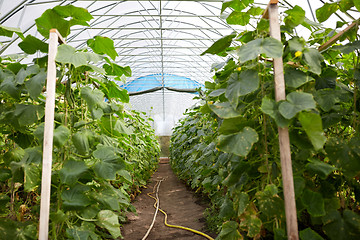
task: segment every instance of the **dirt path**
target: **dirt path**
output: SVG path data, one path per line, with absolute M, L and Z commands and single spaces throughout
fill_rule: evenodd
M 128 215 L 129 223 L 125 224 L 122 229 L 122 234 L 125 240 L 141 240 L 152 222 L 155 209 L 153 206 L 154 200 L 146 195 L 152 191 L 157 180 L 164 179 L 161 183 L 159 191 L 160 204 L 160 208 L 167 212 L 169 224 L 179 225 L 192 228 L 204 232 L 205 231 L 205 220 L 203 214 L 206 206 L 197 204 L 201 202 L 191 191 L 187 190 L 185 185 L 174 175 L 169 164 L 161 163 L 156 173 L 152 176 L 151 181 L 139 196 L 138 196 L 133 204 L 137 210 L 138 216 L 132 213 Z M 164 215 L 159 211 L 154 225 L 147 239 L 150 240 L 170 240 L 174 239 L 185 240 L 205 240 L 207 239 L 191 232 L 179 229 L 166 227 L 164 224 Z

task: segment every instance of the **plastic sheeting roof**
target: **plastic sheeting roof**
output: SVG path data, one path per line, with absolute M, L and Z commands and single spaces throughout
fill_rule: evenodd
M 180 76 L 171 80 L 176 86 L 183 86 L 190 82 L 202 84 L 212 79 L 211 67 L 214 62 L 223 62 L 227 59 L 207 54 L 203 56 L 199 55 L 218 39 L 235 31 L 252 30 L 252 26 L 228 25 L 225 18 L 230 13 L 226 9 L 222 17 L 220 14 L 223 0 L 184 0 L 180 1 L 170 0 L 125 0 L 121 1 L 117 0 L 0 0 L 0 24 L 10 27 L 18 27 L 23 31 L 25 36 L 29 34 L 42 39 L 41 35 L 36 32 L 35 19 L 41 16 L 44 11 L 59 5 L 72 5 L 85 8 L 95 17 L 90 22 L 90 26 L 75 26 L 71 28 L 71 33 L 67 38 L 67 43 L 77 48 L 87 48 L 86 40 L 97 35 L 105 36 L 114 40 L 115 46 L 119 55 L 116 59 L 117 64 L 131 67 L 133 75 L 127 79 L 128 83 L 125 87 L 129 87 L 129 91 L 140 91 L 152 86 L 157 80 L 147 76 L 165 76 L 162 80 L 162 86 L 169 84 L 170 76 Z M 151 93 L 151 100 L 145 99 L 144 95 L 136 96 L 137 102 L 143 96 L 141 103 L 154 108 L 148 112 L 152 116 L 159 115 L 166 126 L 171 126 L 173 120 L 181 117 L 183 110 L 183 106 L 189 107 L 194 101 L 183 101 L 185 94 L 164 90 Z M 284 0 L 279 2 L 281 12 L 297 4 L 304 9 L 308 19 L 315 21 L 315 10 L 320 7 L 326 2 L 334 2 L 327 0 L 309 0 L 305 1 L 293 0 Z M 13 39 L 5 39 L 0 37 L 0 55 L 6 55 L 23 53 L 17 45 L 20 41 L 15 35 Z M 334 29 L 337 20 L 350 22 L 359 17 L 359 13 L 355 11 L 349 15 L 338 11 L 336 16 L 321 24 Z M 28 56 L 24 56 L 23 63 L 29 62 L 35 57 L 41 57 L 41 52 Z M 179 98 L 173 104 L 165 104 L 171 93 Z M 269 0 L 254 0 L 260 7 L 265 8 Z M 299 35 L 309 35 L 308 29 L 297 29 Z M 135 87 L 136 83 L 140 83 L 144 86 L 130 89 L 130 86 Z M 163 106 L 158 109 L 155 114 L 155 106 Z M 134 107 L 140 105 L 130 102 Z M 178 113 L 173 113 L 174 108 Z M 191 98 L 195 95 L 190 94 Z

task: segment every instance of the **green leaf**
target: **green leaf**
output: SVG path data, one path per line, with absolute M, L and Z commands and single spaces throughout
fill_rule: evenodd
M 110 209 L 116 211 L 121 211 L 121 207 L 128 207 L 130 204 L 130 199 L 123 194 L 120 189 L 116 189 L 109 184 L 93 194 L 94 199 L 98 202 L 104 206 L 99 206 L 103 209 Z
M 37 74 L 40 72 L 40 68 L 39 66 L 35 64 L 35 65 L 28 66 L 25 71 L 25 68 L 21 68 L 17 74 L 16 73 L 16 77 L 15 82 L 20 85 L 22 85 L 27 77 L 30 75 Z
M 104 64 L 103 67 L 105 70 L 107 75 L 112 76 L 117 76 L 119 81 L 120 79 L 121 81 L 120 76 L 121 78 L 124 74 L 127 77 L 131 77 L 132 73 L 131 69 L 129 66 L 123 67 L 118 65 L 114 63 L 110 63 L 108 64 Z
M 82 161 L 68 160 L 64 165 L 62 169 L 59 171 L 60 181 L 65 184 L 72 185 L 80 178 L 83 173 L 87 171 L 88 167 L 87 169 L 86 163 Z
M 351 211 L 352 210 L 345 209 L 342 215 L 337 210 L 333 210 L 326 215 L 323 219 L 323 227 L 324 231 L 331 240 L 357 240 L 360 235 L 360 218 L 359 214 Z
M 311 216 L 316 217 L 320 217 L 325 215 L 326 213 L 325 211 L 324 200 L 321 194 L 317 192 L 314 192 L 306 188 L 303 193 L 303 194 L 301 198 L 302 202 Z
M 244 26 L 248 24 L 250 20 L 250 14 L 246 12 L 237 11 L 233 11 L 226 19 L 227 24 L 238 25 Z
M 231 134 L 235 132 L 239 132 L 241 130 L 245 127 L 249 125 L 249 121 L 248 120 L 243 118 L 244 117 L 238 117 L 236 118 L 224 119 L 219 129 L 218 128 L 219 133 L 226 135 L 227 134 Z
M 76 149 L 79 153 L 80 154 L 84 156 L 88 155 L 90 151 L 90 144 L 89 140 L 93 134 L 93 133 L 87 130 L 79 132 L 78 132 L 73 135 L 72 137 L 72 141 Z
M 273 38 L 269 37 L 267 38 L 259 38 L 251 41 L 246 44 L 243 45 L 238 49 L 237 54 L 239 57 L 239 61 L 243 63 L 244 62 L 257 58 L 259 54 L 265 54 L 267 57 L 278 58 L 282 57 L 283 51 L 283 46 L 281 42 Z
M 86 22 L 94 18 L 92 16 L 87 10 L 87 9 L 82 8 L 73 6 L 74 5 L 70 5 L 60 6 L 61 5 L 54 7 L 53 10 L 61 16 L 66 19 L 70 18 L 70 26 L 79 25 L 88 26 L 90 25 Z
M 238 229 L 239 225 L 237 222 L 233 221 L 230 221 L 223 223 L 221 230 L 221 231 L 216 239 L 217 240 L 242 240 L 243 238 Z
M 262 15 L 264 11 L 265 10 L 260 7 L 252 7 L 246 12 L 252 16 Z M 259 30 L 259 26 L 257 26 L 258 28 Z
M 324 179 L 326 179 L 328 175 L 332 173 L 333 171 L 337 170 L 337 168 L 327 163 L 317 160 L 314 159 L 309 161 L 311 162 L 305 165 L 306 169 L 312 172 L 319 174 L 320 177 Z
M 339 5 L 340 11 L 344 12 L 344 13 L 352 7 L 354 6 L 354 1 L 352 0 L 341 0 L 339 3 Z
M 359 12 L 360 10 L 360 2 L 359 1 L 353 0 L 354 5 Z
M 121 102 L 128 103 L 129 101 L 129 95 L 127 90 L 125 89 L 120 88 L 115 82 L 111 81 L 107 81 L 105 84 L 106 88 L 106 92 L 107 96 L 111 99 L 114 98 L 121 101 Z M 101 90 L 104 92 L 102 88 Z
M 36 164 L 31 163 L 29 164 L 24 165 L 24 189 L 26 192 L 30 192 L 35 190 L 36 188 L 40 186 L 41 178 L 41 168 Z
M 124 168 L 124 164 L 120 157 L 115 154 L 116 152 L 114 148 L 109 146 L 106 146 L 98 145 L 96 150 L 93 152 L 93 156 L 97 159 L 100 160 L 94 165 L 94 170 L 97 176 L 105 179 L 114 180 L 116 179 L 116 172 Z
M 120 119 L 118 119 L 112 116 L 103 116 L 101 119 L 100 126 L 104 133 L 110 136 L 124 137 L 123 136 L 123 134 L 127 134 L 128 135 L 132 133 L 132 131 L 128 128 L 126 127 L 124 122 Z
M 249 153 L 251 149 L 253 144 L 258 141 L 258 136 L 257 132 L 253 129 L 249 127 L 245 127 L 243 130 L 238 133 L 227 135 L 221 135 L 219 136 L 218 147 L 221 151 L 235 154 L 239 156 L 245 156 Z
M 339 50 L 341 53 L 348 54 L 355 51 L 355 50 L 360 49 L 360 41 L 352 41 L 354 42 L 350 42 L 344 45 L 337 45 L 333 47 L 332 46 L 332 50 Z
M 87 63 L 90 62 L 96 63 L 98 62 L 102 59 L 98 54 L 87 52 L 76 52 L 76 49 L 71 46 L 65 44 L 58 46 L 58 52 L 56 56 L 56 61 L 59 62 L 64 63 L 68 63 L 72 64 L 76 67 L 83 66 L 91 66 Z
M 323 238 L 317 233 L 310 228 L 307 228 L 299 232 L 300 236 L 300 239 L 303 240 L 323 240 Z
M 318 75 L 321 73 L 321 63 L 324 59 L 317 49 L 309 48 L 305 48 L 303 51 L 303 59 L 308 66 L 309 67 L 309 71 L 314 73 Z
M 219 89 L 218 89 L 211 91 L 212 92 L 208 95 L 211 97 L 218 97 L 225 93 L 226 89 L 222 88 Z
M 66 20 L 55 11 L 52 9 L 47 9 L 39 18 L 35 19 L 35 22 L 39 33 L 46 38 L 49 38 L 49 33 L 50 29 L 54 29 L 53 28 L 58 30 L 62 37 L 65 37 L 69 35 L 70 31 L 70 25 L 69 21 Z
M 223 2 L 222 6 L 221 13 L 227 8 L 230 7 L 235 10 L 237 11 L 241 11 L 247 7 L 249 6 L 249 4 L 254 2 L 254 0 L 227 0 Z
M 37 122 L 38 120 L 44 116 L 44 106 L 34 105 L 16 104 L 15 107 L 14 115 L 18 117 L 18 121 L 20 126 L 25 126 L 30 125 Z
M 261 230 L 262 225 L 262 221 L 255 215 L 251 214 L 247 215 L 246 215 L 245 219 L 241 221 L 240 226 L 241 227 L 247 227 L 247 232 L 248 230 L 247 236 L 254 238 L 255 238 L 255 236 L 259 235 Z
M 294 37 L 289 40 L 288 39 L 288 43 L 290 50 L 290 51 L 295 52 L 299 51 L 301 52 L 303 51 L 304 43 L 301 41 L 299 37 Z
M 97 89 L 92 89 L 89 87 L 82 87 L 80 91 L 80 96 L 85 100 L 94 119 L 98 119 L 102 117 L 104 112 L 103 109 L 105 108 L 106 104 L 104 101 L 104 96 L 103 92 Z
M 246 70 L 241 72 L 240 73 L 236 72 L 230 75 L 230 77 L 228 81 L 228 86 L 227 86 L 225 95 L 229 100 L 234 108 L 238 106 L 241 95 L 242 96 L 252 92 L 259 88 L 259 76 L 256 70 Z
M 18 35 L 21 39 L 24 39 L 23 32 L 22 34 L 21 29 L 18 28 L 8 27 L 0 25 L 0 36 L 12 37 L 14 33 Z
M 318 114 L 310 112 L 300 112 L 298 118 L 302 126 L 314 147 L 314 149 L 318 151 L 318 150 L 322 149 L 326 141 L 326 136 L 325 138 L 322 126 L 322 120 L 320 116 Z
M 114 60 L 118 55 L 115 49 L 113 40 L 109 38 L 100 36 L 96 36 L 92 39 L 87 40 L 87 44 L 94 52 L 103 55 L 101 54 L 106 54 Z
M 59 223 L 64 223 L 68 218 L 68 216 L 61 210 L 57 210 L 56 212 L 52 212 L 50 213 L 50 217 L 51 221 L 58 224 Z
M 1 182 L 5 182 L 7 180 L 11 177 L 11 171 L 9 169 L 5 168 L 0 168 L 0 180 Z
M 132 182 L 132 178 L 129 172 L 123 169 L 118 171 L 118 175 L 122 177 L 127 181 L 131 183 Z
M 55 8 L 46 10 L 41 16 L 35 20 L 37 28 L 40 34 L 47 38 L 49 37 L 49 31 L 54 28 L 58 30 L 62 37 L 67 37 L 70 32 L 70 27 L 74 25 L 80 25 L 89 26 L 87 22 L 92 19 L 91 13 L 90 15 L 87 10 L 83 8 L 72 6 L 74 5 L 68 5 L 64 6 L 56 6 Z M 68 21 L 64 19 L 70 19 Z
M 17 86 L 17 82 L 16 81 L 15 76 L 12 72 L 8 71 L 1 74 L 0 75 L 0 80 L 2 80 L 1 84 L 0 85 L 0 91 L 6 92 L 8 95 L 15 99 L 19 99 L 20 97 L 21 91 L 21 87 Z
M 223 202 L 220 208 L 219 216 L 220 218 L 224 218 L 228 219 L 232 217 L 235 213 L 233 203 L 228 197 L 225 197 Z
M 227 49 L 230 45 L 232 41 L 232 39 L 237 35 L 234 33 L 231 34 L 226 36 L 218 40 L 210 46 L 207 50 L 202 53 L 201 52 L 201 56 L 207 54 L 205 53 L 213 54 L 217 54 L 222 52 Z
M 8 218 L 0 218 L 0 233 L 1 239 L 22 240 L 36 240 L 37 238 L 37 228 L 36 224 L 32 221 L 19 222 Z
M 29 54 L 35 54 L 38 50 L 44 53 L 47 53 L 48 51 L 48 44 L 35 37 L 31 35 L 27 35 L 25 39 L 17 45 L 26 53 Z
M 305 84 L 306 83 L 314 80 L 315 79 L 310 76 L 309 76 L 305 73 L 299 70 L 291 68 L 286 68 L 284 78 L 285 76 L 285 82 L 287 87 L 296 88 L 297 88 Z
M 292 92 L 286 96 L 286 101 L 280 103 L 279 107 L 279 111 L 283 117 L 284 116 L 287 120 L 292 118 L 298 113 L 304 110 L 314 109 L 316 106 L 315 102 L 313 98 L 312 94 L 301 92 Z
M 97 225 L 106 229 L 107 229 L 114 239 L 115 239 L 121 236 L 119 220 L 118 219 L 118 215 L 114 212 L 110 210 L 102 210 L 98 213 L 97 217 L 98 221 L 96 223 Z
M 41 161 L 41 151 L 39 157 L 39 152 L 35 152 L 38 150 L 31 148 L 28 149 L 26 149 L 25 153 L 20 162 L 17 162 L 13 161 L 10 165 L 13 177 L 17 177 L 23 181 L 24 183 L 24 189 L 27 193 L 28 192 L 32 191 L 40 185 L 41 179 L 40 177 L 41 169 L 38 163 Z M 33 158 L 35 157 L 36 159 Z
M 331 110 L 336 104 L 341 102 L 342 96 L 343 95 L 347 95 L 347 92 L 345 93 L 340 90 L 336 90 L 327 88 L 323 89 L 321 89 L 315 92 L 314 93 L 314 97 L 316 101 L 319 105 L 323 111 L 327 112 Z
M 337 11 L 339 7 L 337 3 L 333 3 L 329 4 L 330 3 L 325 3 L 323 6 L 317 9 L 316 8 L 315 14 L 316 12 L 316 17 L 319 22 L 323 22 L 327 20 L 331 15 Z
M 234 109 L 231 105 L 230 102 L 221 102 L 223 103 L 209 104 L 208 103 L 209 108 L 218 116 L 225 119 L 233 118 L 241 116 L 241 113 L 235 110 Z
M 285 127 L 289 125 L 290 121 L 282 116 L 280 112 L 279 111 L 279 102 L 275 102 L 275 100 L 264 97 L 262 101 L 261 110 L 266 114 L 267 114 L 275 120 L 276 124 L 280 127 Z
M 77 185 L 64 189 L 62 193 L 61 194 L 61 198 L 63 201 L 63 206 L 65 209 L 74 210 L 78 210 L 82 208 L 84 208 L 90 205 L 91 203 L 90 199 L 84 194 L 90 189 L 88 188 L 90 187 L 78 184 Z
M 277 187 L 273 184 L 270 184 L 265 187 L 264 191 L 258 191 L 255 196 L 258 201 L 259 206 L 260 210 L 268 220 L 276 218 L 282 218 L 284 215 L 284 201 L 279 197 L 277 193 L 278 191 Z
M 299 196 L 301 196 L 303 191 L 305 187 L 305 182 L 304 178 L 303 178 L 299 176 L 295 176 L 294 179 L 294 188 L 296 200 Z
M 285 12 L 287 15 L 284 20 L 286 26 L 293 28 L 297 26 L 302 23 L 305 19 L 305 12 L 302 8 L 297 5 L 294 6 L 294 7 L 285 11 Z
M 26 89 L 28 90 L 30 97 L 36 100 L 37 100 L 39 96 L 43 90 L 43 88 L 45 85 L 45 83 L 47 75 L 45 71 L 40 71 L 40 72 L 25 82 Z
M 238 206 L 237 210 L 238 208 L 237 214 L 238 216 L 242 215 L 245 211 L 249 203 L 249 197 L 247 193 L 245 192 L 240 192 L 240 194 L 236 197 L 239 199 L 238 202 Z
M 54 145 L 58 147 L 58 148 L 62 148 L 63 146 L 69 138 L 71 133 L 71 132 L 66 126 L 62 125 L 59 125 L 54 131 L 54 136 L 53 141 L 54 139 Z
M 337 71 L 335 69 L 331 68 L 327 68 L 323 69 L 321 74 L 318 78 L 318 75 L 315 79 L 315 86 L 316 90 L 324 89 L 325 88 L 329 88 L 334 89 L 336 86 Z
M 325 147 L 326 152 L 330 160 L 331 164 L 335 165 L 337 168 L 341 169 L 346 177 L 350 179 L 356 176 L 360 173 L 360 168 L 359 155 L 355 152 L 360 144 L 360 140 L 354 139 L 349 144 L 348 142 L 338 138 L 330 138 Z
M 97 235 L 94 233 L 95 229 L 93 230 L 88 230 L 81 227 L 72 226 L 71 228 L 67 228 L 66 231 L 66 233 L 67 239 L 76 240 L 80 240 L 99 239 L 98 235 Z

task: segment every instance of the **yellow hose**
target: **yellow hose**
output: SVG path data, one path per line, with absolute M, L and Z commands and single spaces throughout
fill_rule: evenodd
M 158 199 L 152 196 L 151 194 L 156 193 L 153 191 L 152 193 L 148 193 L 147 195 L 155 200 L 154 207 L 154 208 L 158 208 L 158 209 L 161 212 L 165 215 L 165 219 L 164 224 L 168 227 L 176 228 L 186 230 L 195 233 L 204 237 L 210 240 L 214 240 L 213 238 L 206 234 L 196 230 L 190 228 L 177 225 L 168 224 L 167 221 L 167 217 L 168 217 L 166 212 L 159 208 L 157 207 Z M 156 185 L 161 183 L 159 182 Z

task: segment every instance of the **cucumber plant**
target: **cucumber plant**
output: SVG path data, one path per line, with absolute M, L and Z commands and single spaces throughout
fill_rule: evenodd
M 129 102 L 129 96 L 126 90 L 120 88 L 113 80 L 123 80 L 132 74 L 130 68 L 117 65 L 114 61 L 117 55 L 112 39 L 100 36 L 96 36 L 87 41 L 88 49 L 78 50 L 68 45 L 59 45 L 56 59 L 57 73 L 54 142 L 50 214 L 50 239 L 114 239 L 121 237 L 120 224 L 126 221 L 126 212 L 136 211 L 130 202 L 156 169 L 160 149 L 154 132 L 147 117 L 135 111 L 125 109 L 123 105 Z M 10 37 L 15 33 L 21 36 L 20 48 L 28 55 L 42 52 L 43 57 L 34 59 L 33 63 L 25 65 L 8 57 L 0 60 L 0 138 L 0 235 L 6 239 L 37 239 L 39 214 L 44 112 L 46 89 L 47 44 L 31 35 L 24 37 L 18 29 L 2 27 L 1 34 Z M 57 28 L 64 38 L 69 35 L 71 25 L 87 25 L 92 16 L 84 9 L 68 5 L 46 10 L 36 23 L 39 33 L 47 39 L 50 28 Z
M 359 127 L 359 49 L 357 27 L 347 32 L 339 39 L 340 43 L 320 52 L 316 49 L 337 33 L 305 18 L 305 12 L 300 6 L 294 6 L 284 12 L 281 30 L 281 42 L 269 37 L 269 21 L 260 17 L 263 11 L 254 5 L 254 1 L 224 1 L 222 11 L 229 7 L 234 11 L 225 19 L 229 24 L 254 25 L 254 29 L 226 36 L 216 42 L 203 53 L 229 57 L 226 62 L 213 64 L 214 82 L 205 82 L 206 90 L 199 95 L 200 104 L 189 110 L 174 131 L 171 141 L 171 163 L 174 171 L 192 187 L 208 196 L 211 203 L 208 212 L 213 222 L 217 222 L 219 239 L 286 239 L 284 205 L 280 166 L 280 158 L 277 127 L 289 127 L 300 239 L 357 239 L 360 235 L 360 225 L 359 204 L 360 200 Z M 272 58 L 283 57 L 287 100 L 275 102 Z M 344 12 L 359 7 L 355 1 L 343 0 L 321 6 L 316 12 L 319 22 L 323 22 L 339 9 Z M 306 40 L 297 34 L 296 29 L 299 25 L 311 31 L 310 39 Z M 231 41 L 236 41 L 241 46 L 231 47 Z M 338 28 L 345 23 L 337 23 Z

